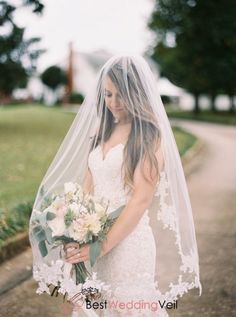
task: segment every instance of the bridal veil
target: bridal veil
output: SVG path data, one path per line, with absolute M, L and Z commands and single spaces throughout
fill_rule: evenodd
M 152 138 L 161 139 L 160 146 L 164 158 L 164 168 L 161 172 L 156 188 L 156 192 L 149 210 L 150 224 L 155 238 L 156 248 L 156 287 L 161 300 L 174 301 L 193 288 L 198 288 L 201 295 L 201 287 L 199 275 L 199 260 L 191 205 L 179 153 L 167 115 L 158 91 L 158 85 L 150 68 L 145 59 L 139 56 L 122 56 L 118 55 L 113 57 L 103 66 L 98 75 L 95 84 L 91 88 L 91 93 L 86 97 L 57 153 L 41 183 L 36 197 L 30 221 L 30 240 L 33 252 L 33 265 L 35 270 L 39 265 L 58 259 L 59 251 L 55 249 L 49 249 L 47 257 L 42 257 L 38 249 L 37 242 L 33 233 L 33 221 L 35 214 L 42 211 L 45 199 L 55 192 L 59 193 L 63 190 L 64 182 L 76 182 L 82 185 L 87 168 L 87 162 L 90 151 L 99 143 L 105 142 L 109 136 L 107 132 L 108 128 L 112 131 L 112 126 L 108 127 L 106 118 L 112 115 L 105 105 L 104 81 L 108 76 L 112 77 L 115 85 L 117 78 L 122 76 L 122 86 L 117 87 L 124 104 L 129 105 L 128 109 L 132 118 L 132 133 L 137 143 L 136 149 L 129 144 L 132 155 L 129 159 L 137 161 L 143 157 L 147 143 L 151 140 L 146 136 L 153 132 Z

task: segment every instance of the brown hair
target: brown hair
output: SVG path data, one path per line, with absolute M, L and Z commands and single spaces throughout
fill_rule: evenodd
M 131 129 L 127 143 L 124 149 L 124 158 L 122 167 L 124 171 L 124 185 L 133 188 L 133 179 L 135 168 L 139 162 L 143 163 L 146 158 L 151 165 L 150 173 L 150 177 L 152 180 L 153 170 L 156 177 L 159 173 L 158 163 L 155 154 L 160 144 L 161 136 L 160 131 L 156 117 L 150 104 L 138 72 L 134 63 L 130 60 L 128 67 L 127 75 L 126 79 L 127 85 L 125 85 L 124 75 L 121 64 L 118 62 L 111 67 L 106 74 L 101 73 L 101 77 L 109 76 L 118 91 L 131 118 Z M 98 109 L 101 113 L 101 122 L 95 142 L 94 146 L 98 145 L 103 139 L 105 143 L 110 137 L 115 127 L 113 115 L 102 100 L 104 98 L 103 85 L 104 80 L 100 80 L 98 88 L 98 101 L 97 106 L 100 107 L 102 103 L 102 109 Z M 143 173 L 143 166 L 141 163 L 141 169 Z M 148 180 L 146 176 L 144 177 Z

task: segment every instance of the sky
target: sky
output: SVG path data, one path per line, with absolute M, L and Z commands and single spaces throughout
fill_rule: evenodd
M 76 51 L 92 53 L 97 50 L 105 50 L 111 53 L 143 54 L 148 47 L 153 43 L 154 35 L 148 28 L 147 23 L 155 6 L 155 0 L 42 0 L 45 6 L 44 12 L 42 16 L 38 16 L 32 13 L 30 9 L 17 9 L 15 16 L 16 21 L 19 26 L 26 27 L 26 37 L 42 37 L 41 48 L 47 49 L 47 52 L 41 56 L 38 62 L 38 72 L 40 73 L 49 66 L 62 63 L 68 57 L 68 47 L 70 42 L 73 41 L 73 46 Z M 164 90 L 172 91 L 174 88 L 167 82 L 162 83 Z M 8 0 L 8 2 L 16 4 L 23 0 Z M 169 44 L 174 46 L 174 39 L 169 37 Z
M 37 16 L 28 9 L 18 9 L 15 16 L 18 25 L 26 27 L 26 37 L 38 36 L 42 38 L 41 47 L 48 50 L 40 59 L 38 65 L 38 70 L 41 71 L 47 67 L 62 61 L 67 55 L 69 42 L 72 41 L 75 51 L 90 52 L 102 49 L 113 53 L 142 54 L 152 41 L 153 35 L 147 27 L 147 21 L 154 7 L 154 0 L 44 0 L 45 9 L 42 16 Z M 17 2 L 17 0 L 11 0 L 11 2 Z
M 65 61 L 68 56 L 68 51 L 69 43 L 73 41 L 73 47 L 75 51 L 92 53 L 97 50 L 105 50 L 113 54 L 143 54 L 153 42 L 154 34 L 148 29 L 147 24 L 155 5 L 155 0 L 43 0 L 45 8 L 42 16 L 38 16 L 32 13 L 30 9 L 18 9 L 15 15 L 15 19 L 18 25 L 27 29 L 25 35 L 29 38 L 34 36 L 42 38 L 40 47 L 48 50 L 42 55 L 38 62 L 38 73 L 42 73 L 47 67 L 57 64 L 61 65 Z M 171 92 L 175 94 L 176 88 L 166 80 L 158 82 L 161 90 Z M 7 0 L 16 4 L 22 0 Z

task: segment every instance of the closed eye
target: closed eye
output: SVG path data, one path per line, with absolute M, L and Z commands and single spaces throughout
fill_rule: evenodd
M 105 90 L 105 96 L 107 97 L 111 97 L 112 95 L 112 93 L 108 91 Z

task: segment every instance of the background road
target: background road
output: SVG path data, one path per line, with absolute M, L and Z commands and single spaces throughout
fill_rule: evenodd
M 193 171 L 188 177 L 188 186 L 193 209 L 199 253 L 200 261 L 200 275 L 203 289 L 201 297 L 189 295 L 179 300 L 179 309 L 170 315 L 177 317 L 194 316 L 208 317 L 212 316 L 217 317 L 230 317 L 236 316 L 236 203 L 236 128 L 232 126 L 228 126 L 187 121 L 177 121 L 181 126 L 199 137 L 206 143 L 206 147 L 199 159 L 200 160 Z

